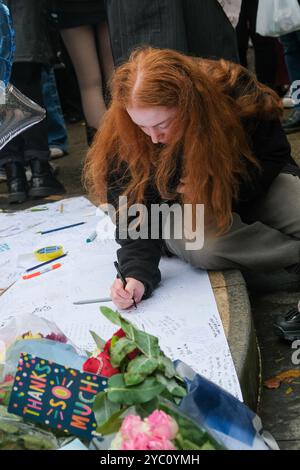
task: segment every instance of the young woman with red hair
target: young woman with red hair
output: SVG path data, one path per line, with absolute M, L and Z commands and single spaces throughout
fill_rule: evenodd
M 211 270 L 232 269 L 270 271 L 291 266 L 300 261 L 300 190 L 299 169 L 290 157 L 290 147 L 279 121 L 282 111 L 280 100 L 273 91 L 260 83 L 243 67 L 223 60 L 217 61 L 190 58 L 174 51 L 148 48 L 133 52 L 128 62 L 117 69 L 111 84 L 112 101 L 101 128 L 88 155 L 85 172 L 87 186 L 100 203 L 111 203 L 122 213 L 122 206 L 118 207 L 118 196 L 127 196 L 129 205 L 143 202 L 149 209 L 152 204 L 167 203 L 171 209 L 175 203 L 192 205 L 203 204 L 205 209 L 204 246 L 197 250 L 186 250 L 187 237 L 163 239 L 123 237 L 117 228 L 117 240 L 121 247 L 118 251 L 119 265 L 128 282 L 125 290 L 120 279 L 116 279 L 111 288 L 112 299 L 119 308 L 127 308 L 149 296 L 160 280 L 159 261 L 164 248 L 196 267 Z M 151 223 L 140 217 L 140 224 Z

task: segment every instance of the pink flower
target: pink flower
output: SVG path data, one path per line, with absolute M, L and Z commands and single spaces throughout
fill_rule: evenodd
M 148 448 L 149 435 L 145 433 L 138 433 L 133 439 L 125 441 L 122 442 L 121 449 L 119 450 L 147 450 Z
M 166 439 L 153 436 L 146 433 L 138 433 L 134 438 L 130 440 L 124 441 L 121 444 L 120 450 L 176 450 L 176 449 L 172 442 Z
M 129 440 L 134 439 L 138 434 L 145 433 L 146 433 L 151 430 L 149 430 L 149 426 L 138 416 L 134 415 L 127 415 L 123 421 L 120 431 L 123 439 L 125 440 Z
M 170 440 L 164 438 L 154 437 L 154 436 L 149 440 L 148 444 L 148 448 L 145 450 L 176 450 L 176 448 Z
M 143 421 L 139 416 L 130 415 L 125 418 L 120 429 L 112 443 L 111 449 L 116 450 L 177 450 L 171 440 L 175 438 L 178 431 L 178 427 L 175 420 L 162 411 L 157 410 Z
M 164 412 L 159 410 L 155 410 L 145 421 L 147 422 L 150 428 L 152 435 L 158 437 L 164 438 L 168 440 L 171 440 L 175 438 L 178 432 L 178 426 L 175 420 Z

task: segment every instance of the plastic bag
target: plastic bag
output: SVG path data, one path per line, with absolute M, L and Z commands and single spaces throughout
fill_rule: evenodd
M 176 372 L 186 381 L 188 389 L 188 394 L 182 400 L 179 407 L 184 413 L 203 427 L 219 442 L 223 444 L 226 449 L 231 450 L 279 450 L 277 443 L 271 434 L 264 430 L 260 418 L 252 410 L 233 396 L 217 385 L 196 373 L 188 366 L 180 361 L 176 361 Z
M 295 31 L 300 30 L 300 6 L 297 0 L 259 0 L 258 10 L 257 15 L 256 32 L 263 36 L 267 36 L 278 37 Z
M 7 412 L 3 406 L 0 406 L 0 450 L 56 450 L 60 447 L 58 441 L 54 434 L 38 428 L 30 423 L 25 423 L 22 419 Z
M 0 329 L 0 383 L 8 375 L 14 375 L 21 352 L 27 352 L 32 354 L 61 364 L 80 369 L 86 357 L 79 356 L 80 352 L 75 346 L 63 333 L 56 324 L 33 314 L 28 314 L 8 318 Z

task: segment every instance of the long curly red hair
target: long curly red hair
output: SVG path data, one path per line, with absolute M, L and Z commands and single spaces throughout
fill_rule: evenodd
M 111 102 L 101 127 L 87 156 L 84 174 L 84 181 L 91 195 L 100 203 L 107 203 L 107 189 L 108 173 L 112 168 L 119 169 L 124 162 L 127 168 L 126 183 L 122 194 L 127 196 L 129 204 L 145 202 L 145 191 L 151 177 L 163 199 L 176 199 L 176 188 L 170 189 L 169 182 L 176 172 L 175 155 L 182 151 L 183 157 L 182 175 L 189 184 L 189 195 L 182 198 L 183 202 L 205 204 L 206 214 L 211 214 L 221 233 L 230 226 L 232 214 L 232 201 L 238 197 L 238 189 L 240 180 L 247 177 L 246 161 L 258 166 L 256 158 L 251 152 L 243 124 L 244 119 L 255 117 L 262 119 L 271 119 L 279 117 L 282 111 L 280 100 L 273 91 L 260 83 L 244 67 L 222 60 L 216 61 L 191 58 L 172 50 L 148 48 L 134 51 L 127 62 L 116 70 L 111 83 Z M 153 144 L 150 138 L 129 117 L 125 107 L 147 107 L 163 106 L 177 108 L 178 112 L 173 125 L 173 138 L 163 147 Z

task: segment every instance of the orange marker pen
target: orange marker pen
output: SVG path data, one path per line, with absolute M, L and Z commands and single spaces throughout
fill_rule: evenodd
M 22 276 L 23 279 L 26 280 L 36 277 L 44 273 L 48 272 L 52 270 L 57 269 L 62 266 L 60 263 L 57 263 L 52 266 L 48 267 L 43 270 L 35 272 L 34 273 Z

